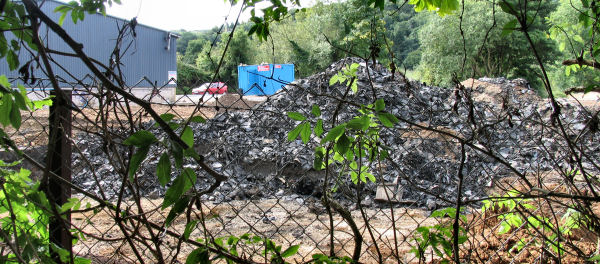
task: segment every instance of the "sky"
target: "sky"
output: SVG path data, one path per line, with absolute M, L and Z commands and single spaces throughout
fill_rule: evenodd
M 165 30 L 175 30 L 184 29 L 188 31 L 210 29 L 216 26 L 221 26 L 227 20 L 228 23 L 234 23 L 240 9 L 240 5 L 232 7 L 223 0 L 123 0 L 121 5 L 114 4 L 106 11 L 110 15 L 129 20 L 137 16 L 138 23 L 154 27 Z M 243 14 L 243 21 L 247 21 L 250 14 Z

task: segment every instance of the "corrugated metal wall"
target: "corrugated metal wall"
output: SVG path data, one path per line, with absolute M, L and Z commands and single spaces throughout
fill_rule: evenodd
M 168 44 L 167 40 L 169 32 L 138 24 L 135 29 L 136 35 L 133 43 L 126 52 L 122 60 L 122 69 L 124 73 L 124 79 L 129 87 L 150 87 L 150 82 L 162 86 L 168 83 L 168 71 L 177 71 L 176 62 L 176 37 L 170 37 L 170 48 L 167 49 Z M 82 43 L 84 52 L 89 56 L 108 66 L 110 57 L 115 46 L 118 29 L 128 21 L 108 16 L 86 14 L 85 20 L 74 24 L 69 14 L 64 21 L 63 27 L 77 42 Z M 68 57 L 56 55 L 52 55 L 55 60 L 73 75 L 80 79 L 91 73 L 77 58 Z M 72 51 L 57 35 L 43 28 L 39 33 L 50 49 L 71 53 Z M 61 3 L 53 1 L 46 1 L 42 8 L 45 13 L 57 22 L 60 14 L 52 12 Z M 16 71 L 10 72 L 6 60 L 0 61 L 0 73 L 5 74 L 10 78 L 19 77 Z M 61 69 L 55 67 L 55 73 L 70 82 L 74 81 Z M 22 51 L 20 57 L 21 64 L 31 58 Z M 125 39 L 124 43 L 128 44 L 133 37 L 129 36 Z M 4 35 L 10 39 L 13 34 L 8 32 Z M 40 72 L 36 72 L 36 77 L 44 76 Z M 149 80 L 139 81 L 146 76 Z M 127 48 L 124 44 L 122 49 Z

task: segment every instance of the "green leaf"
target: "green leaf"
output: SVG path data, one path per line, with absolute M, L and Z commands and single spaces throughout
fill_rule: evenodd
M 301 123 L 288 133 L 287 137 L 288 141 L 292 141 L 296 139 L 300 133 L 301 132 L 303 123 Z
M 370 118 L 370 117 L 365 115 L 351 120 L 347 123 L 347 127 L 351 129 L 357 130 L 361 130 L 365 131 L 369 128 L 371 119 Z
M 170 159 L 167 153 L 163 153 L 161 156 L 157 165 L 157 174 L 159 182 L 164 188 L 169 181 L 170 181 L 171 171 L 171 164 Z
M 317 123 L 314 128 L 314 132 L 317 137 L 319 137 L 324 133 L 323 126 L 323 120 L 321 119 L 320 118 L 317 122 Z
M 188 264 L 207 264 L 211 263 L 209 259 L 209 253 L 207 248 L 202 247 L 192 251 L 188 256 L 185 263 Z
M 512 5 L 507 2 L 505 1 L 507 0 L 502 0 L 499 4 L 501 8 L 504 12 L 512 15 L 516 15 L 516 11 L 515 10 L 512 6 Z
M 334 75 L 330 78 L 329 83 L 330 86 L 333 85 L 339 81 L 339 77 L 336 73 L 336 75 Z
M 373 183 L 377 182 L 376 181 L 376 179 L 374 175 L 368 172 L 364 172 L 363 174 Z
M 376 112 L 380 112 L 384 110 L 385 108 L 385 103 L 383 99 L 378 99 L 375 103 L 375 110 Z
M 184 231 L 183 236 L 185 239 L 189 239 L 189 238 L 191 234 L 195 228 L 198 222 L 198 220 L 193 220 L 188 223 L 187 224 Z
M 321 144 L 323 144 L 330 141 L 335 140 L 345 132 L 346 128 L 346 124 L 341 124 L 331 129 L 323 139 L 321 142 Z
M 9 95 L 4 95 L 0 101 L 1 102 L 0 109 L 0 123 L 4 126 L 8 126 L 10 123 L 10 116 L 12 109 L 12 101 Z
M 21 122 L 21 114 L 18 105 L 14 104 L 12 104 L 12 108 L 10 114 L 10 120 L 11 124 L 14 128 L 18 130 L 20 128 Z
M 188 205 L 190 199 L 187 195 L 181 199 L 178 199 L 177 201 L 169 213 L 165 221 L 165 226 L 168 227 L 176 217 L 184 211 Z
M 311 133 L 311 128 L 309 123 L 306 122 L 302 124 L 302 128 L 300 134 L 302 141 L 305 144 L 309 142 Z
M 383 126 L 390 128 L 394 126 L 395 124 L 399 122 L 399 121 L 393 114 L 387 113 L 381 113 L 377 115 L 377 116 Z
M 596 255 L 588 259 L 588 261 L 600 261 L 600 254 Z
M 502 35 L 505 36 L 511 33 L 516 29 L 516 26 L 518 22 L 516 19 L 514 19 L 504 25 L 502 31 Z
M 34 109 L 41 109 L 45 106 L 51 106 L 52 104 L 52 100 L 48 98 L 46 99 L 33 101 L 32 104 L 33 102 Z
M 346 153 L 349 149 L 351 144 L 351 142 L 345 133 L 343 134 L 342 134 L 336 142 L 334 146 L 334 150 L 342 155 Z
M 175 161 L 175 164 L 177 168 L 181 168 L 183 165 L 183 149 L 177 143 L 173 142 L 171 142 L 170 149 L 171 154 L 173 157 Z
M 0 85 L 4 86 L 4 87 L 9 89 L 11 85 L 6 76 L 7 75 L 0 75 Z
M 296 112 L 287 112 L 288 117 L 292 118 L 291 119 L 299 121 L 303 121 L 307 119 L 307 118 L 300 113 Z
M 74 264 L 91 264 L 91 259 L 88 259 L 79 257 L 75 257 L 74 262 Z
M 206 119 L 201 116 L 195 116 L 190 119 L 190 122 L 197 123 L 206 123 Z
M 148 146 L 156 142 L 157 142 L 157 140 L 155 136 L 150 132 L 146 130 L 139 130 L 132 135 L 123 142 L 124 145 L 132 145 L 138 147 Z
M 162 209 L 164 209 L 171 205 L 180 199 L 183 194 L 192 187 L 192 186 L 196 181 L 196 175 L 194 171 L 190 168 L 184 168 L 183 172 L 174 180 L 171 186 L 167 189 L 163 203 Z
M 133 176 L 134 176 L 138 169 L 141 163 L 146 157 L 149 151 L 150 147 L 148 146 L 143 146 L 139 148 L 138 148 L 136 153 L 132 155 L 129 167 L 129 176 L 131 180 Z
M 58 24 L 61 26 L 64 24 L 64 21 L 67 15 L 67 14 L 65 11 L 64 14 L 63 12 L 59 18 Z
M 161 114 L 160 117 L 162 120 L 168 123 L 169 122 L 175 117 L 175 115 L 170 113 L 163 113 L 165 114 Z
M 9 51 L 6 57 L 7 62 L 11 71 L 16 70 L 19 66 L 19 60 L 17 55 L 13 50 L 9 50 Z
M 559 51 L 561 51 L 561 52 L 565 50 L 566 46 L 566 43 L 564 42 L 560 42 L 559 45 Z
M 293 245 L 286 249 L 285 251 L 281 253 L 281 257 L 284 258 L 286 258 L 292 256 L 298 252 L 300 246 L 298 245 Z
M 313 163 L 313 168 L 316 170 L 322 170 L 323 168 L 323 162 L 325 155 L 325 148 L 321 147 L 317 147 L 316 149 L 315 147 L 315 154 L 314 152 L 315 157 Z
M 184 130 L 182 135 L 181 138 L 187 145 L 187 147 L 193 147 L 194 143 L 194 137 L 192 129 L 190 127 L 186 127 Z
M 319 117 L 321 115 L 321 111 L 318 105 L 314 104 L 313 104 L 311 112 L 315 117 Z
M 14 98 L 14 102 L 20 109 L 24 110 L 28 110 L 28 107 L 25 98 L 19 91 L 13 90 L 11 94 L 12 94 Z

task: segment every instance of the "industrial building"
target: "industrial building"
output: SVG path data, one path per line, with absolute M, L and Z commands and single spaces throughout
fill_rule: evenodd
M 124 54 L 121 60 L 121 69 L 123 73 L 123 80 L 132 93 L 141 98 L 149 98 L 150 94 L 159 92 L 161 97 L 168 101 L 175 101 L 175 82 L 171 81 L 176 78 L 176 42 L 178 35 L 167 31 L 143 25 L 137 24 L 133 33 L 125 36 L 121 50 Z M 86 14 L 85 19 L 74 24 L 69 14 L 61 25 L 73 39 L 83 45 L 83 51 L 90 57 L 108 66 L 116 43 L 119 29 L 130 21 L 110 16 L 104 16 L 100 14 Z M 54 66 L 55 75 L 60 76 L 61 86 L 67 89 L 77 86 L 75 78 L 86 82 L 94 82 L 91 73 L 83 63 L 77 58 L 52 54 L 53 59 L 66 70 Z M 40 31 L 42 41 L 52 50 L 73 53 L 69 46 L 53 32 L 42 27 Z M 55 8 L 65 4 L 59 1 L 49 0 L 42 3 L 41 10 L 55 21 L 59 21 L 60 13 L 54 13 Z M 18 72 L 9 70 L 8 63 L 5 61 L 0 64 L 0 73 L 5 74 L 12 79 L 20 78 Z M 19 56 L 20 62 L 23 63 L 31 59 L 27 52 L 22 52 Z M 33 74 L 39 78 L 44 76 L 39 68 Z M 7 32 L 5 36 L 10 40 L 12 34 Z M 35 90 L 32 84 L 26 85 L 31 90 Z M 158 92 L 154 87 L 162 87 Z

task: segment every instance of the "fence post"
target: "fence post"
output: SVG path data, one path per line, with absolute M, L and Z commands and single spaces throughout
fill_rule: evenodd
M 63 98 L 57 94 L 53 89 L 50 94 L 54 96 L 52 100 L 49 117 L 49 142 L 48 149 L 53 151 L 47 158 L 49 170 L 59 176 L 64 180 L 71 181 L 71 145 L 69 139 L 71 135 L 71 126 L 72 118 L 71 111 L 68 105 L 71 97 L 71 91 L 63 90 L 64 95 L 68 98 Z M 59 217 L 51 217 L 49 224 L 49 241 L 72 253 L 72 248 L 71 235 L 69 229 L 71 221 L 71 216 L 68 211 L 64 220 Z M 59 180 L 53 177 L 49 177 L 47 192 L 49 201 L 60 206 L 67 202 L 71 195 L 71 188 L 62 184 Z M 51 250 L 51 256 L 56 263 L 63 263 L 60 259 L 59 255 Z

